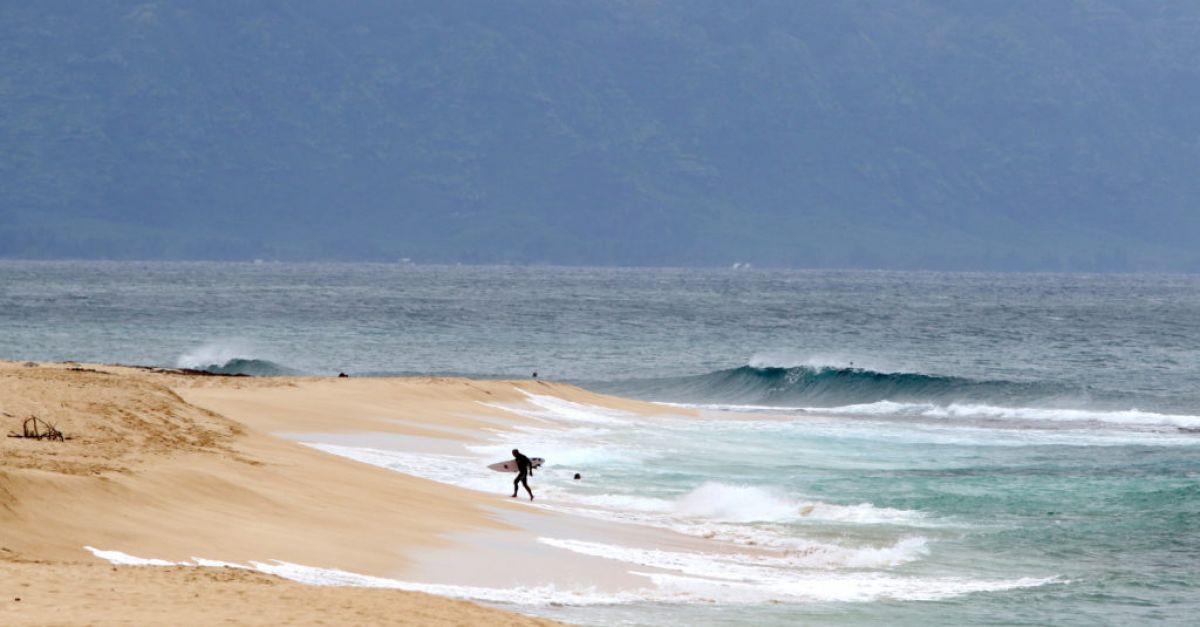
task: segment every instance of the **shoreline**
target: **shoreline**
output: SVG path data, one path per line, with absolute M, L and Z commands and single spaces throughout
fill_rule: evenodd
M 104 590 L 137 589 L 146 600 L 162 595 L 179 603 L 180 624 L 204 624 L 204 604 L 231 594 L 253 598 L 252 610 L 262 616 L 295 616 L 259 591 L 266 585 L 322 590 L 322 597 L 349 609 L 362 588 L 386 589 L 362 602 L 406 625 L 409 605 L 432 613 L 419 624 L 547 624 L 517 611 L 587 622 L 625 611 L 655 615 L 715 605 L 732 612 L 761 611 L 778 604 L 926 600 L 1037 587 L 1061 581 L 1055 571 L 972 578 L 921 572 L 929 547 L 957 533 L 919 509 L 788 493 L 738 481 L 739 473 L 703 462 L 689 468 L 682 460 L 705 457 L 714 441 L 739 452 L 738 434 L 789 427 L 796 417 L 722 413 L 609 397 L 566 384 L 537 380 L 477 380 L 441 377 L 217 377 L 117 366 L 0 363 L 0 413 L 10 428 L 26 415 L 37 415 L 67 434 L 63 443 L 6 438 L 0 448 L 0 524 L 7 531 L 0 550 L 0 573 L 32 587 L 42 569 L 54 582 L 46 598 L 74 608 L 65 595 L 101 596 Z M 59 614 L 42 605 L 0 601 L 0 622 L 18 624 L 138 619 L 153 622 L 151 608 L 102 602 L 81 605 L 87 613 Z M 514 447 L 548 460 L 532 484 L 538 500 L 510 499 L 511 476 L 487 469 Z M 289 623 L 363 622 L 354 616 L 325 610 Z M 665 470 L 684 474 L 665 489 L 641 477 Z M 201 602 L 178 595 L 192 586 Z M 499 612 L 490 619 L 463 607 Z M 582 483 L 571 480 L 577 468 L 587 475 Z

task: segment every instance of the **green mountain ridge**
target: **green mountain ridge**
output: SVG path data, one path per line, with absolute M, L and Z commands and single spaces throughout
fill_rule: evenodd
M 805 3 L 777 1 L 451 2 L 133 2 L 98 0 L 0 4 L 0 257 L 146 259 L 412 260 L 420 262 L 688 265 L 1016 270 L 1199 270 L 1200 193 L 1200 4 L 1172 1 L 949 1 Z

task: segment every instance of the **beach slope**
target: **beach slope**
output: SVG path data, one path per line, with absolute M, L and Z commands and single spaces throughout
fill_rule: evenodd
M 191 624 L 233 621 L 241 624 L 333 622 L 387 624 L 550 624 L 542 620 L 414 592 L 306 586 L 243 569 L 112 566 L 91 555 L 84 546 L 177 562 L 202 558 L 238 563 L 277 560 L 382 576 L 395 572 L 412 550 L 447 543 L 450 534 L 505 528 L 490 508 L 507 506 L 503 499 L 485 499 L 479 494 L 343 459 L 270 435 L 275 428 L 336 428 L 297 414 L 291 423 L 266 410 L 259 425 L 248 425 L 184 400 L 188 393 L 215 395 L 225 388 L 265 395 L 309 387 L 315 404 L 328 380 L 257 380 L 203 376 L 185 372 L 75 364 L 23 364 L 0 362 L 0 429 L 21 433 L 23 420 L 36 415 L 68 436 L 65 442 L 0 437 L 0 582 L 0 624 L 125 622 Z M 435 402 L 474 403 L 459 390 L 409 383 Z M 517 393 L 507 386 L 458 382 L 449 386 L 479 385 L 473 393 L 483 397 Z M 365 415 L 360 408 L 345 412 L 347 416 Z

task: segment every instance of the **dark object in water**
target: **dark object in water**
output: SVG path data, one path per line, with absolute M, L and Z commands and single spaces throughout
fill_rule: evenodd
M 41 440 L 46 439 L 64 442 L 66 438 L 63 433 L 47 422 L 35 416 L 31 416 L 23 422 L 23 433 L 19 434 L 12 432 L 8 433 L 8 437 L 17 438 L 25 438 Z
M 348 376 L 345 372 L 341 372 L 336 376 L 339 378 L 349 378 L 349 374 Z
M 579 473 L 575 473 L 574 478 L 576 480 L 581 480 L 581 474 Z
M 145 366 L 126 366 L 133 368 L 144 370 L 159 374 L 190 376 L 217 377 L 249 377 L 250 375 L 242 373 L 216 373 L 198 369 L 186 368 L 164 368 Z
M 537 377 L 538 379 L 538 374 L 535 370 L 532 374 L 532 378 L 536 379 Z

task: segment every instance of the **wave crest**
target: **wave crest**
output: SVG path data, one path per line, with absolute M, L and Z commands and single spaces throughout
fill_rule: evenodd
M 300 372 L 273 361 L 246 356 L 254 351 L 240 343 L 230 342 L 204 345 L 188 352 L 178 358 L 176 363 L 177 367 L 203 371 L 215 374 L 261 376 L 288 376 L 301 374 Z
M 221 364 L 209 364 L 195 369 L 217 374 L 263 376 L 289 376 L 299 374 L 298 372 L 277 363 L 267 360 L 235 358 Z
M 872 403 L 881 401 L 950 403 L 957 402 L 1025 403 L 1055 398 L 1087 396 L 1079 391 L 1060 384 L 1036 381 L 982 380 L 946 375 L 905 372 L 886 372 L 863 368 L 815 365 L 781 366 L 764 366 L 749 365 L 701 375 L 627 382 L 613 386 L 613 391 L 660 400 L 696 403 L 756 404 L 774 406 L 797 405 L 827 407 Z

